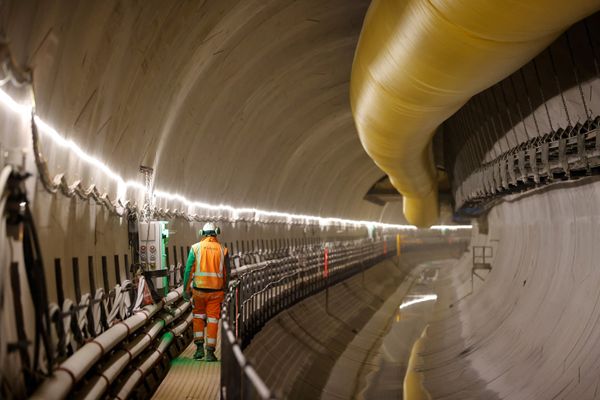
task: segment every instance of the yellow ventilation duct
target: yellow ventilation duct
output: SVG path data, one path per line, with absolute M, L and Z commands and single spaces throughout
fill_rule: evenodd
M 600 0 L 373 0 L 364 22 L 353 64 L 351 82 L 351 105 L 360 140 L 367 152 L 377 165 L 388 174 L 393 184 L 404 197 L 404 212 L 408 222 L 421 227 L 431 226 L 438 220 L 437 178 L 430 147 L 432 136 L 437 127 L 466 103 L 470 97 L 511 74 L 545 48 L 570 25 L 600 9 Z

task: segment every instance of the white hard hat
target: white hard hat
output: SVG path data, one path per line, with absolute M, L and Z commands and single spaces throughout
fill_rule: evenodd
M 220 234 L 220 229 L 210 222 L 205 223 L 205 224 L 200 232 L 201 235 L 203 236 L 216 235 Z

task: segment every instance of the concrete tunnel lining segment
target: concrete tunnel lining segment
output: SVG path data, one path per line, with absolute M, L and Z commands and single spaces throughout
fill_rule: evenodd
M 225 1 L 200 4 L 169 3 L 136 5 L 132 3 L 103 2 L 90 6 L 69 7 L 64 3 L 13 4 L 3 8 L 12 49 L 18 61 L 33 67 L 37 112 L 55 128 L 128 179 L 139 179 L 139 164 L 154 166 L 158 187 L 213 204 L 230 203 L 234 206 L 281 210 L 294 213 L 377 220 L 382 209 L 362 201 L 362 196 L 380 175 L 361 148 L 353 124 L 347 96 L 351 60 L 367 1 L 358 1 L 349 6 L 342 2 L 297 2 Z M 49 169 L 68 172 L 70 179 L 105 183 L 103 177 L 47 141 Z M 25 21 L 33 28 L 26 38 L 18 33 Z M 114 198 L 116 186 L 109 190 Z

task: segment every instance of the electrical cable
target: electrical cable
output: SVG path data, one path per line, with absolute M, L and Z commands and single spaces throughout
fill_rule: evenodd
M 145 277 L 142 275 L 141 277 L 140 275 L 138 282 L 137 295 L 136 300 L 134 304 L 133 309 L 134 312 L 140 310 L 142 306 L 142 304 L 144 297 L 144 292 L 146 285 Z
M 60 338 L 64 335 L 62 326 L 62 312 L 59 306 L 55 303 L 50 303 L 48 309 L 50 318 L 53 323 L 49 334 L 54 352 L 54 358 L 56 359 L 58 355 L 58 351 L 60 343 Z M 46 354 L 42 352 L 40 362 L 42 369 L 45 365 L 49 365 Z M 52 371 L 43 370 L 43 373 L 48 374 Z
M 7 182 L 12 170 L 12 166 L 5 166 L 0 173 L 0 366 L 7 365 L 8 343 L 7 344 L 8 330 L 9 326 L 4 320 L 4 287 L 7 275 L 7 267 L 10 263 L 11 254 L 9 250 L 7 232 L 6 232 L 5 209 L 7 198 L 5 191 Z M 4 369 L 0 368 L 0 382 L 4 388 L 4 382 L 5 382 L 3 370 Z
M 80 331 L 85 338 L 89 336 L 87 333 L 88 331 L 88 320 L 87 315 L 88 309 L 91 305 L 91 297 L 90 293 L 85 293 L 87 294 L 83 294 L 78 305 L 77 310 L 77 324 Z
M 12 166 L 5 166 L 0 173 L 0 218 L 2 219 L 2 223 L 0 226 L 0 257 L 8 258 L 10 252 L 6 250 L 8 249 L 7 242 L 6 224 L 4 222 L 5 218 L 4 211 L 7 199 L 7 195 L 4 193 L 8 179 L 12 171 Z M 0 312 L 1 314 L 3 309 L 4 289 L 4 284 L 5 274 L 4 267 L 9 264 L 10 260 L 5 260 L 5 263 L 0 263 Z M 3 360 L 0 356 L 0 362 Z M 2 320 L 0 313 L 0 321 Z
M 107 322 L 109 327 L 113 325 L 118 320 L 123 320 L 131 315 L 131 301 L 129 296 L 127 292 L 132 289 L 132 284 L 130 280 L 126 280 L 121 285 L 117 284 L 114 289 L 114 293 L 115 293 L 111 308 L 107 316 Z
M 121 288 L 120 284 L 117 284 L 114 289 L 114 298 L 112 303 L 111 308 L 108 314 L 107 319 L 109 326 L 112 326 L 114 321 L 116 320 L 118 315 L 120 315 L 124 296 Z
M 28 281 L 35 309 L 36 321 L 36 330 L 34 358 L 34 371 L 38 371 L 40 347 L 42 344 L 46 353 L 48 362 L 47 371 L 52 371 L 54 352 L 50 340 L 51 322 L 48 307 L 48 299 L 45 274 L 41 253 L 39 240 L 29 205 L 25 194 L 23 193 L 25 209 L 24 232 L 23 240 L 24 256 Z
M 57 353 L 61 355 L 66 354 L 72 354 L 78 350 L 84 343 L 84 333 L 81 331 L 78 316 L 77 305 L 70 299 L 65 299 L 62 310 L 63 337 L 59 339 L 59 346 Z
M 69 347 L 74 352 L 76 347 L 76 343 L 72 343 L 73 339 L 73 333 L 71 327 L 72 312 L 73 304 L 72 300 L 68 299 L 64 300 L 61 311 L 62 311 L 62 317 L 61 321 L 63 325 L 63 330 L 64 336 L 60 339 L 59 346 L 59 354 L 67 354 L 67 348 Z
M 106 328 L 106 326 L 103 326 L 103 320 L 102 315 L 104 315 L 104 320 L 108 314 L 107 305 L 105 298 L 104 288 L 100 288 L 96 290 L 94 297 L 93 304 L 91 305 L 94 324 L 94 326 L 90 328 L 90 331 L 94 337 L 102 333 Z

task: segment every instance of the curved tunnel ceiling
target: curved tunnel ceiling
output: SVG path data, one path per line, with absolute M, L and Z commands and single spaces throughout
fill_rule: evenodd
M 352 119 L 348 97 L 351 63 L 368 1 L 252 1 L 207 2 L 82 2 L 76 4 L 36 2 L 5 5 L 3 10 L 12 49 L 19 61 L 33 68 L 37 112 L 86 151 L 106 162 L 127 179 L 139 179 L 140 164 L 155 167 L 157 187 L 203 201 L 328 216 L 378 220 L 383 209 L 363 200 L 364 195 L 381 174 L 361 147 Z M 47 147 L 51 171 L 67 172 L 70 179 L 94 178 L 94 173 Z M 25 23 L 32 27 L 29 38 L 17 34 Z

